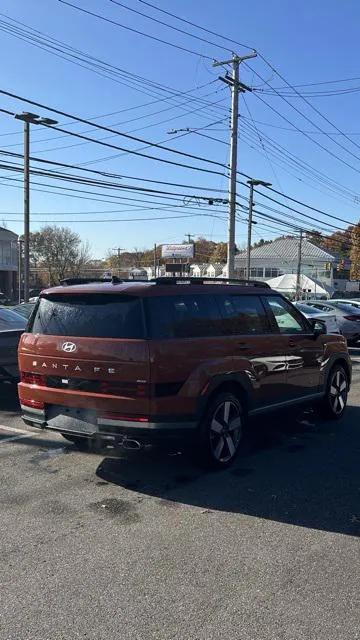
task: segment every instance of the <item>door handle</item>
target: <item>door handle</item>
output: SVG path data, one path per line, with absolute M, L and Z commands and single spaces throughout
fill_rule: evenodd
M 248 350 L 248 346 L 247 344 L 243 342 L 239 342 L 238 344 L 237 342 L 237 350 L 242 351 Z
M 288 342 L 289 347 L 293 347 L 292 348 L 296 347 L 296 343 L 292 340 L 289 340 L 289 344 Z

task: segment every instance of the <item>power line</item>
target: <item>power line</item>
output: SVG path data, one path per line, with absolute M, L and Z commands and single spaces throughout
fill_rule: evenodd
M 301 94 L 297 90 L 294 86 L 293 86 L 275 69 L 271 63 L 270 63 L 260 54 L 261 59 L 269 66 L 272 71 L 278 75 L 286 85 L 292 89 L 298 96 L 302 98 L 305 103 L 331 126 L 336 129 L 336 131 L 343 135 L 346 139 L 359 149 L 360 149 L 360 145 L 351 139 L 347 134 L 343 133 L 339 127 L 332 122 L 318 109 L 309 101 Z M 356 159 L 360 160 L 360 158 L 335 141 L 334 142 L 338 145 L 345 149 L 349 154 L 353 155 Z M 305 117 L 310 123 L 311 121 L 309 118 L 303 114 L 304 119 Z M 272 86 L 268 83 L 267 83 L 270 87 Z M 317 128 L 321 130 L 318 126 Z
M 133 136 L 102 125 L 96 124 L 95 128 L 110 132 L 125 138 L 146 144 L 152 147 L 172 153 L 209 163 L 217 166 L 226 167 L 224 164 L 198 156 L 184 152 L 178 151 L 160 144 L 150 142 L 144 139 Z M 56 126 L 52 125 L 49 128 L 65 133 L 69 135 L 105 146 L 123 151 L 169 164 L 174 164 L 196 170 L 211 172 L 201 168 L 177 163 L 131 150 L 85 136 L 82 134 L 68 131 Z M 73 119 L 84 124 L 91 124 L 89 121 L 83 118 L 69 114 L 61 110 L 53 108 L 38 102 L 30 100 L 20 96 L 0 89 L 0 93 L 7 96 L 50 111 L 59 115 Z
M 114 148 L 132 153 L 162 162 L 206 172 L 224 176 L 222 173 L 211 170 L 178 163 L 168 160 L 162 158 L 158 158 L 127 149 L 91 138 L 78 133 L 66 131 L 58 127 L 51 127 L 60 131 L 79 138 L 88 140 L 95 143 L 112 148 Z M 183 152 L 178 151 L 161 145 L 154 144 L 142 139 L 133 137 L 111 129 L 102 125 L 96 125 L 96 128 L 111 131 L 117 134 L 134 139 L 141 142 L 145 142 L 160 149 L 173 152 L 184 156 L 211 163 L 225 168 L 227 166 L 218 162 Z M 12 93 L 0 89 L 2 94 L 28 103 L 64 116 L 75 119 L 86 124 L 90 123 L 86 119 L 75 116 L 54 108 L 49 107 L 38 102 L 32 101 Z M 277 193 L 299 204 L 324 215 L 346 223 L 351 225 L 351 222 L 332 215 L 283 194 L 272 189 Z M 245 173 L 237 172 L 241 175 L 248 177 Z
M 254 50 L 254 47 L 249 46 L 221 35 L 204 27 L 197 24 L 186 19 L 180 17 L 170 12 L 148 2 L 144 0 L 138 0 L 143 4 L 149 6 L 155 10 L 170 16 L 182 22 L 190 25 L 194 27 L 210 34 L 221 38 L 239 46 Z
M 278 115 L 295 129 L 301 133 L 313 143 L 327 153 L 339 161 L 346 166 L 350 168 L 360 174 L 360 171 L 352 165 L 333 152 L 329 149 L 325 147 L 320 143 L 312 138 L 309 134 L 302 130 L 293 123 L 285 116 L 262 98 L 260 97 L 258 93 L 254 93 L 255 96 L 269 108 Z
M 153 123 L 127 131 L 126 133 L 130 133 L 157 126 L 161 124 L 166 123 L 172 120 L 180 118 L 186 115 L 193 115 L 209 107 L 203 105 L 187 111 L 183 114 L 178 114 L 154 123 Z M 113 123 L 112 126 L 120 126 L 159 114 L 173 109 L 177 109 L 180 105 L 172 105 L 172 106 L 147 114 L 123 121 Z M 52 137 L 37 139 L 35 142 L 36 144 L 64 138 L 67 136 L 50 136 Z M 22 146 L 22 143 L 14 143 L 3 146 L 6 148 L 11 148 L 19 146 Z M 181 104 L 181 106 L 197 100 L 196 98 L 191 98 Z M 92 133 L 94 128 L 93 124 L 90 129 L 86 129 L 81 133 Z M 206 95 L 210 96 L 219 93 L 219 89 Z M 217 105 L 224 100 L 219 100 L 208 104 Z M 215 122 L 222 122 L 227 118 L 223 118 Z M 55 149 L 61 149 L 67 147 L 55 147 Z M 204 126 L 207 127 L 211 125 L 209 124 Z M 116 136 L 108 136 L 112 138 Z
M 264 152 L 266 158 L 274 176 L 280 188 L 281 188 L 281 186 L 278 178 L 272 163 L 266 149 L 259 131 L 258 130 L 252 116 L 251 112 L 244 95 L 242 95 L 244 104 L 252 122 L 257 136 L 259 140 L 261 146 Z
M 39 158 L 36 156 L 30 156 L 30 161 L 45 164 L 50 164 L 50 165 L 73 169 L 102 176 L 102 177 L 123 179 L 124 178 L 143 181 L 152 183 L 198 190 L 203 190 L 211 192 L 220 192 L 227 193 L 227 190 L 223 189 L 217 189 L 205 186 L 203 186 L 179 183 L 173 183 L 166 181 L 152 180 L 150 179 L 131 176 L 124 174 L 117 174 L 113 172 L 108 172 L 90 169 L 77 165 Z M 3 155 L 23 159 L 23 154 L 5 151 L 0 148 L 0 155 Z M 188 197 L 189 194 L 181 194 Z
M 278 154 L 277 158 L 281 161 L 291 165 L 289 166 L 295 165 L 298 171 L 300 169 L 303 173 L 305 175 L 309 174 L 311 178 L 326 185 L 330 191 L 339 193 L 352 201 L 356 200 L 356 195 L 347 187 L 330 178 L 314 167 L 307 162 L 302 160 L 297 156 L 289 151 L 284 147 L 276 142 L 268 135 L 261 132 L 262 139 L 269 144 L 269 151 L 273 154 Z M 252 132 L 253 126 L 246 122 L 245 125 L 249 130 L 248 134 Z M 298 175 L 294 176 L 299 179 Z
M 115 113 L 124 112 L 159 102 L 174 99 L 178 96 L 182 96 L 192 92 L 192 90 L 181 92 L 120 68 L 73 47 L 44 33 L 8 16 L 0 13 L 3 17 L 21 27 L 14 26 L 0 19 L 0 29 L 11 35 L 27 42 L 60 58 L 87 70 L 92 71 L 105 78 L 110 79 L 123 85 L 150 96 L 159 95 L 159 90 L 168 92 L 170 95 L 145 104 L 123 109 Z M 109 76 L 97 71 L 98 68 L 103 69 L 113 74 Z M 144 86 L 151 86 L 151 93 L 144 91 Z M 132 82 L 139 83 L 139 87 L 128 83 L 129 77 Z M 204 103 L 207 101 L 200 97 L 197 100 Z M 79 60 L 90 66 L 86 66 L 79 64 Z M 122 78 L 121 82 L 113 76 Z M 55 52 L 62 52 L 66 55 L 61 55 Z M 214 81 L 198 87 L 206 86 Z M 45 46 L 38 46 L 40 42 Z M 123 82 L 125 78 L 128 82 Z
M 122 28 L 129 31 L 166 45 L 173 47 L 184 52 L 213 61 L 211 60 L 213 59 L 208 56 L 187 48 L 162 39 L 151 35 L 131 27 L 125 25 L 109 18 L 107 18 L 101 15 L 78 6 L 71 3 L 66 0 L 58 0 L 59 2 L 79 11 L 118 27 Z
M 295 106 L 284 97 L 279 92 L 275 91 L 276 95 L 286 102 L 289 106 L 310 123 L 330 139 L 332 143 L 336 144 L 338 146 L 351 156 L 360 161 L 360 157 L 355 154 L 346 147 L 336 140 L 335 140 L 302 111 Z M 340 161 L 356 171 L 359 172 L 358 170 L 315 140 L 303 132 L 303 134 L 315 144 L 338 159 Z M 342 133 L 340 129 L 324 116 L 320 112 L 304 98 L 305 102 L 308 104 L 329 123 L 341 133 Z M 260 79 L 271 87 L 271 86 L 260 74 L 245 63 L 246 66 Z M 359 146 L 344 134 L 355 146 Z M 263 100 L 267 106 L 271 106 Z M 273 69 L 269 62 L 267 64 Z M 260 57 L 265 60 L 261 54 Z M 255 95 L 259 96 L 256 91 Z M 281 116 L 288 121 L 285 117 Z M 293 123 L 289 123 L 294 126 Z M 278 72 L 274 71 L 278 74 Z
M 284 127 L 270 123 L 257 120 L 254 120 L 254 122 L 261 125 L 270 127 L 285 131 L 289 131 L 295 133 L 302 133 L 300 134 L 306 133 L 316 135 L 331 135 L 329 136 L 343 135 L 336 132 L 325 132 L 324 134 L 320 131 L 312 130 L 308 131 L 304 130 L 296 130 L 292 127 Z M 348 132 L 347 135 L 360 135 L 360 132 Z M 246 116 L 240 115 L 239 116 L 241 120 L 250 120 Z
M 219 48 L 224 50 L 232 52 L 232 50 L 228 48 L 213 42 L 190 33 L 182 29 L 176 27 L 165 22 L 148 15 L 133 8 L 127 6 L 122 3 L 115 0 L 110 0 L 110 2 L 136 14 L 146 18 L 171 29 L 203 42 Z
M 327 81 L 321 81 L 310 83 L 297 84 L 293 84 L 292 87 L 297 88 L 307 87 L 312 86 L 316 86 L 330 84 L 342 83 L 347 82 L 356 81 L 360 80 L 360 77 L 351 77 L 353 78 L 339 79 Z M 280 87 L 276 87 L 277 90 L 281 90 L 285 88 L 286 88 L 287 84 L 284 88 L 284 86 Z

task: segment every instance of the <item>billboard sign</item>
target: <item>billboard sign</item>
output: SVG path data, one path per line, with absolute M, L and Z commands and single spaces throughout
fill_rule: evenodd
M 162 245 L 162 258 L 185 258 L 189 259 L 194 257 L 194 244 L 190 243 L 191 244 L 166 244 Z

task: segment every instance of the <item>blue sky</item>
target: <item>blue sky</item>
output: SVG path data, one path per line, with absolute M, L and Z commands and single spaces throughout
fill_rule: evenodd
M 1 88 L 66 112 L 87 118 L 123 111 L 96 121 L 156 143 L 169 138 L 168 146 L 226 164 L 228 156 L 228 110 L 230 97 L 227 87 L 217 79 L 220 70 L 213 69 L 209 58 L 224 59 L 230 55 L 228 51 L 175 32 L 115 5 L 109 0 L 72 0 L 73 4 L 184 47 L 192 49 L 199 55 L 186 53 L 86 15 L 56 0 L 2 0 L 0 19 L 12 18 L 131 73 L 180 91 L 194 91 L 191 95 L 177 100 L 182 104 L 194 97 L 217 103 L 214 107 L 199 110 L 205 103 L 189 102 L 185 108 L 194 113 L 186 113 L 172 102 L 164 100 L 145 106 L 155 98 L 54 56 L 6 33 L 1 33 L 0 52 L 2 61 Z M 359 92 L 308 98 L 315 107 L 349 137 L 343 137 L 299 98 L 287 98 L 301 113 L 297 113 L 279 97 L 260 93 L 246 95 L 246 105 L 240 98 L 240 112 L 239 171 L 271 182 L 276 189 L 346 220 L 358 220 L 360 152 Z M 256 48 L 292 85 L 360 77 L 358 68 L 360 4 L 355 1 L 321 0 L 311 3 L 298 0 L 253 0 L 250 4 L 231 0 L 224 5 L 216 1 L 153 0 L 158 6 L 217 32 Z M 104 189 L 90 189 L 101 195 L 91 197 L 113 201 L 101 202 L 68 196 L 41 192 L 34 189 L 47 189 L 46 185 L 69 186 L 46 178 L 32 178 L 43 185 L 33 185 L 31 199 L 32 231 L 53 220 L 71 227 L 90 243 L 94 257 L 102 257 L 110 247 L 148 247 L 155 243 L 183 241 L 185 232 L 224 241 L 226 237 L 226 216 L 224 211 L 199 204 L 196 199 L 182 199 L 162 213 L 154 209 L 159 206 L 104 197 Z M 221 190 L 227 189 L 226 177 L 198 172 L 126 154 L 108 161 L 99 159 L 118 153 L 110 149 L 38 127 L 33 127 L 31 152 L 34 156 L 74 164 L 96 161 L 90 168 L 138 177 L 138 181 L 122 179 L 122 183 L 141 185 L 141 178 L 174 182 Z M 346 197 L 287 167 L 271 154 L 271 146 L 264 155 L 264 134 L 348 190 Z M 21 231 L 22 192 L 20 182 L 1 179 L 22 177 L 1 169 L 0 174 L 1 204 L 0 217 L 15 232 Z M 22 123 L 0 113 L 0 149 L 22 153 Z M 227 43 L 159 13 L 137 0 L 124 0 L 124 4 L 223 45 Z M 1 95 L 0 107 L 14 111 L 31 110 L 43 116 L 55 116 L 49 111 Z M 257 57 L 249 65 L 275 88 L 284 84 L 261 59 Z M 290 126 L 261 101 L 259 97 L 348 164 L 343 164 Z M 172 141 L 167 133 L 171 128 L 206 127 L 202 133 L 218 138 L 218 142 L 193 133 Z M 268 88 L 245 66 L 241 71 L 243 81 L 252 86 Z M 144 145 L 115 136 L 108 142 L 136 150 Z M 321 90 L 360 87 L 360 80 L 316 87 Z M 74 123 L 68 126 L 68 119 L 59 117 L 60 125 L 77 132 L 89 130 L 89 126 Z M 262 227 L 260 223 L 254 230 L 254 239 L 278 234 Z M 245 222 L 237 224 L 236 240 L 240 246 L 245 240 Z M 148 149 L 152 155 L 178 161 L 180 157 L 166 152 Z M 330 139 L 302 117 L 303 113 L 326 132 L 337 133 Z M 137 194 L 111 191 L 111 195 L 146 198 Z M 95 129 L 87 135 L 100 138 L 110 134 Z M 257 125 L 260 137 L 248 128 L 253 125 L 247 107 Z M 325 224 L 325 218 L 314 213 L 314 223 Z M 215 168 L 203 162 L 188 161 L 204 168 Z M 149 221 L 124 221 L 137 217 L 149 217 Z M 239 197 L 247 195 L 247 189 L 240 186 Z M 110 222 L 90 222 L 103 219 L 125 220 Z M 237 47 L 238 54 L 249 52 L 245 48 Z M 133 85 L 132 77 L 126 76 L 126 84 Z M 217 196 L 226 198 L 226 193 L 220 190 Z M 169 216 L 168 220 L 155 220 L 160 216 Z M 204 216 L 214 211 L 217 217 Z M 186 219 L 174 217 L 188 214 Z M 141 91 L 149 90 L 142 84 Z

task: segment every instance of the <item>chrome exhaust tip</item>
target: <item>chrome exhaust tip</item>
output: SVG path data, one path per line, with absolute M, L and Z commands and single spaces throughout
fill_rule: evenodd
M 128 438 L 127 439 L 126 435 L 120 444 L 120 446 L 127 450 L 139 450 L 141 449 L 143 445 L 138 441 L 134 439 Z

